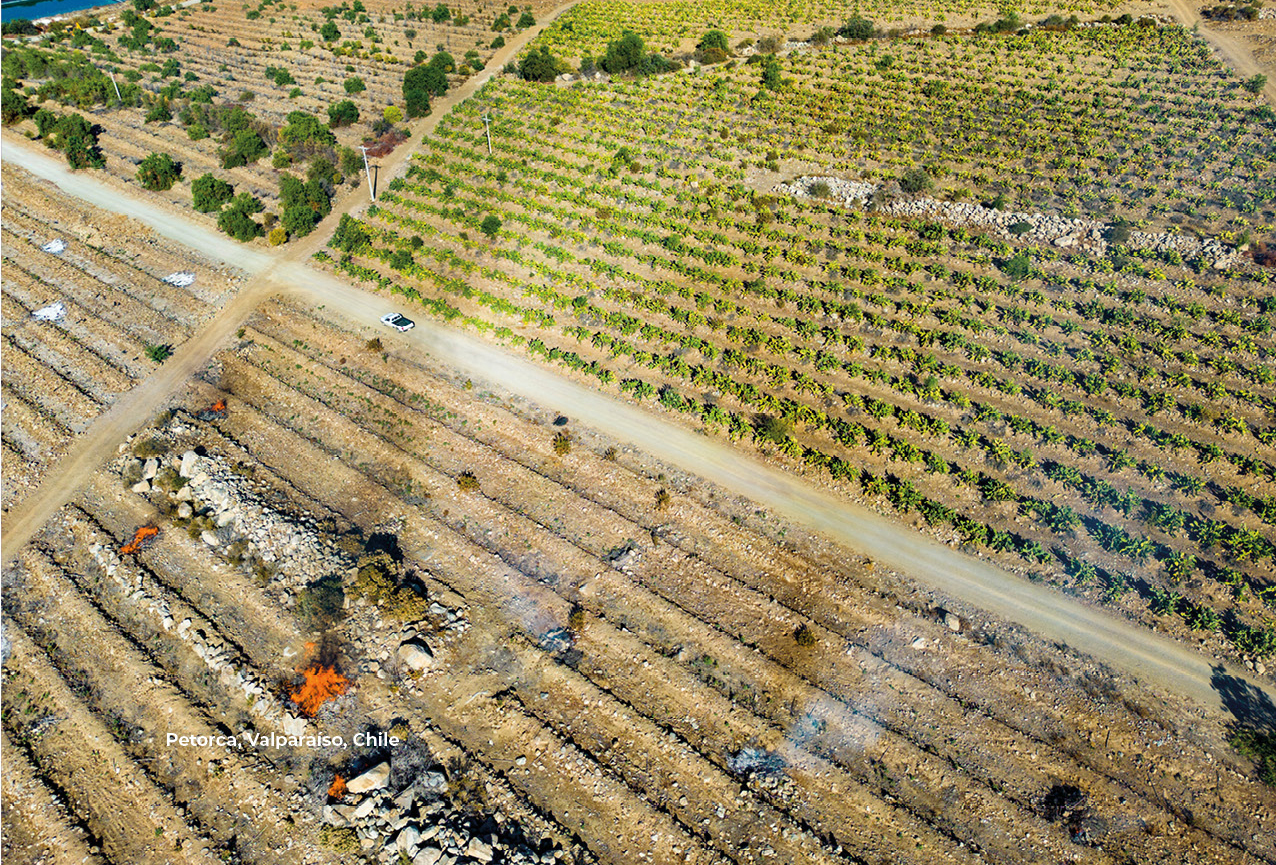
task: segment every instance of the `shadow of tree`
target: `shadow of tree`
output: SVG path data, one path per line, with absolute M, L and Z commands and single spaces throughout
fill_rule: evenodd
M 1244 680 L 1229 674 L 1220 663 L 1212 668 L 1211 684 L 1219 695 L 1225 709 L 1241 724 L 1271 731 L 1276 731 L 1276 705 L 1264 691 Z

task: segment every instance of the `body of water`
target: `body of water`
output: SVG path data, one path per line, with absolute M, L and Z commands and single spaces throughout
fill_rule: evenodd
M 11 0 L 7 0 L 0 5 L 0 19 L 7 21 L 18 19 L 27 19 L 31 20 L 76 12 L 100 6 L 117 5 L 101 0 Z

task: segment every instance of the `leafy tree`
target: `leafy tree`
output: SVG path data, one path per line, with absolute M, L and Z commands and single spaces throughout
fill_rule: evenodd
M 310 233 L 322 218 L 328 215 L 331 210 L 330 198 L 325 188 L 323 179 L 317 175 L 304 183 L 299 179 L 290 175 L 285 175 L 280 178 L 280 199 L 283 209 L 281 223 L 291 236 L 303 236 Z
M 359 117 L 359 111 L 355 103 L 349 100 L 344 100 L 328 107 L 328 127 L 333 128 L 348 126 L 358 121 Z
M 523 58 L 518 67 L 518 75 L 525 80 L 543 82 L 552 81 L 569 68 L 563 61 L 551 54 L 547 46 L 542 45 L 539 49 L 530 51 Z
M 248 242 L 264 234 L 264 230 L 261 224 L 252 219 L 252 215 L 262 211 L 264 207 L 262 202 L 247 192 L 240 192 L 218 216 L 218 228 L 240 242 Z
M 342 173 L 348 177 L 353 177 L 363 169 L 363 163 L 361 153 L 351 148 L 343 146 L 340 150 L 340 169 Z
M 191 186 L 192 194 L 192 202 L 195 209 L 201 212 L 210 212 L 218 210 L 233 197 L 233 188 L 231 184 L 217 178 L 210 173 L 206 173 L 192 182 Z
M 645 53 L 645 45 L 641 37 L 631 31 L 627 30 L 622 33 L 621 38 L 609 43 L 605 54 L 599 63 L 602 69 L 611 74 L 618 74 L 635 69 L 641 62 Z
M 362 78 L 356 76 L 352 76 L 345 79 L 343 87 L 346 93 L 350 94 L 354 94 L 366 91 L 366 85 Z
M 456 73 L 456 65 L 454 59 L 450 53 L 440 50 L 430 58 L 429 65 L 439 69 L 446 74 Z
M 245 129 L 232 134 L 227 143 L 220 153 L 223 168 L 231 168 L 238 167 L 252 163 L 269 152 L 269 148 L 263 140 L 260 134 L 252 130 Z
M 402 89 L 405 110 L 408 117 L 413 118 L 428 115 L 430 111 L 430 97 L 432 92 L 430 85 L 432 80 L 430 66 L 416 66 L 406 73 L 403 80 Z
M 761 82 L 763 87 L 768 90 L 777 91 L 783 88 L 783 81 L 781 77 L 780 63 L 773 56 L 769 56 L 764 65 Z
M 444 23 L 452 18 L 452 14 L 449 8 L 444 4 L 440 2 L 431 13 L 432 20 L 436 23 Z
M 144 123 L 161 122 L 166 122 L 171 120 L 173 115 L 167 101 L 162 99 L 155 102 L 148 111 L 145 117 Z
M 702 63 L 713 64 L 720 63 L 726 60 L 730 54 L 729 44 L 726 34 L 720 30 L 713 29 L 706 32 L 697 46 L 697 57 Z
M 153 191 L 162 191 L 170 189 L 181 176 L 181 165 L 173 160 L 167 153 L 152 153 L 140 163 L 136 176 L 138 180 L 144 188 Z
M 729 44 L 727 35 L 723 31 L 716 29 L 711 29 L 704 34 L 697 47 L 701 51 L 718 50 L 724 53 L 729 53 Z
M 339 29 L 335 22 L 329 21 L 322 26 L 319 32 L 321 37 L 327 42 L 333 42 L 340 38 L 341 34 Z
M 40 31 L 31 20 L 19 18 L 4 22 L 0 29 L 3 35 L 37 35 Z
M 42 138 L 51 135 L 57 124 L 59 116 L 46 108 L 39 108 L 32 117 L 37 128 L 37 134 Z
M 332 132 L 316 117 L 306 112 L 296 111 L 286 115 L 287 124 L 278 132 L 279 144 L 297 159 L 306 158 L 321 150 L 333 146 L 336 140 Z
M 5 86 L 0 92 L 0 122 L 7 126 L 31 116 L 34 112 L 32 105 L 24 95 L 11 87 Z
M 524 11 L 518 20 L 515 26 L 520 30 L 535 26 L 536 22 L 533 14 L 529 11 Z
M 84 118 L 77 114 L 70 114 L 59 119 L 53 129 L 50 139 L 50 145 L 64 152 L 70 166 L 74 169 L 89 168 L 104 168 L 105 160 L 97 146 L 97 134 L 92 125 Z
M 370 236 L 362 224 L 348 214 L 342 214 L 337 228 L 329 245 L 347 253 L 352 253 L 365 248 L 370 244 L 371 240 Z
M 490 239 L 495 239 L 502 226 L 501 220 L 494 215 L 488 215 L 482 222 L 479 229 Z
M 1255 761 L 1258 766 L 1258 774 L 1261 781 L 1267 785 L 1276 787 L 1276 730 L 1253 727 L 1240 727 L 1234 731 L 1229 740 L 1229 744 L 1239 753 Z
M 503 31 L 511 29 L 511 23 L 509 15 L 506 13 L 500 13 L 495 19 L 492 26 L 492 31 Z
M 856 14 L 846 21 L 838 31 L 838 35 L 851 40 L 860 41 L 872 38 L 875 34 L 875 23 Z

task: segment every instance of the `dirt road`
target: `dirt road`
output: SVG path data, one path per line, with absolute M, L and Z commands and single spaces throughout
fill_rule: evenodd
M 1204 3 L 1191 0 L 1164 0 L 1171 14 L 1187 28 L 1197 27 L 1201 36 L 1217 50 L 1228 64 L 1241 76 L 1247 78 L 1257 74 L 1267 75 L 1269 79 L 1263 91 L 1268 102 L 1276 105 L 1276 71 L 1259 63 L 1242 39 L 1218 29 L 1200 15 L 1200 8 Z
M 20 513 L 11 513 L 5 521 L 0 545 L 10 557 L 74 494 L 96 468 L 114 456 L 121 441 L 148 422 L 183 385 L 188 378 L 204 366 L 263 300 L 294 285 L 304 287 L 312 273 L 296 265 L 307 260 L 334 231 L 342 213 L 359 211 L 371 201 L 366 183 L 341 201 L 309 237 L 275 252 L 246 246 L 192 218 L 147 199 L 126 194 L 94 177 L 91 172 L 75 172 L 51 153 L 6 130 L 3 136 L 3 159 L 57 185 L 68 194 L 139 221 L 161 235 L 254 275 L 236 296 L 193 339 L 174 348 L 173 354 L 157 371 L 120 398 L 73 443 L 66 456 L 45 477 L 38 489 L 24 502 Z M 410 140 L 379 165 L 382 188 L 390 178 L 405 171 L 414 148 L 410 143 L 433 132 L 441 118 L 480 88 L 546 26 L 578 1 L 574 0 L 551 11 L 541 22 L 510 39 L 494 56 L 485 70 L 431 103 L 431 114 L 409 125 Z M 285 269 L 295 282 L 280 282 L 279 269 Z
M 423 320 L 411 333 L 380 336 L 388 347 L 398 342 L 418 347 L 474 379 L 531 399 L 548 409 L 562 412 L 599 431 L 759 503 L 776 514 L 869 555 L 877 561 L 1053 641 L 1063 642 L 1157 687 L 1186 695 L 1216 710 L 1221 705 L 1212 683 L 1216 661 L 1117 617 L 1079 603 L 1051 589 L 1025 581 L 985 561 L 955 551 L 891 519 L 812 487 L 801 479 L 742 454 L 739 449 L 720 440 L 687 431 L 649 412 L 573 382 L 472 336 Z M 358 325 L 372 323 L 393 304 L 325 274 L 306 278 L 306 295 Z M 1276 689 L 1266 692 L 1276 702 Z
M 580 418 L 587 425 L 755 501 L 779 515 L 824 534 L 922 582 L 1057 642 L 1063 642 L 1156 687 L 1186 695 L 1217 711 L 1222 707 L 1212 682 L 1216 662 L 1174 642 L 1040 586 L 1026 582 L 986 562 L 956 552 L 882 516 L 832 496 L 743 454 L 722 441 L 691 433 L 648 412 L 562 378 L 500 348 L 429 322 L 406 335 L 379 334 L 390 344 L 419 347 L 470 376 Z M 104 413 L 3 528 L 2 543 L 10 557 L 72 496 L 96 468 L 112 456 L 125 436 L 146 424 L 215 353 L 261 301 L 275 292 L 296 292 L 357 324 L 370 325 L 395 304 L 307 267 L 303 262 L 332 230 L 329 221 L 313 237 L 278 254 L 243 248 L 199 223 L 101 185 L 89 175 L 70 173 L 22 140 L 6 137 L 5 159 L 53 181 L 69 193 L 136 218 L 166 236 L 258 274 L 194 339 L 178 347 L 168 362 Z M 487 80 L 482 75 L 435 105 L 435 113 L 413 130 L 424 135 L 445 112 Z M 328 220 L 368 203 L 366 190 L 346 199 Z M 410 148 L 405 148 L 382 167 L 390 174 L 405 166 Z M 530 34 L 524 34 L 497 57 L 514 52 Z M 1276 690 L 1261 687 L 1275 703 Z M 1230 674 L 1244 680 L 1243 672 L 1229 669 Z M 505 60 L 494 58 L 493 71 Z

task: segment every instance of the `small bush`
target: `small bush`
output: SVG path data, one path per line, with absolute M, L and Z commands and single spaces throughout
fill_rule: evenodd
M 457 479 L 458 488 L 465 492 L 474 492 L 480 490 L 480 482 L 473 472 L 469 471 L 465 471 L 460 474 Z
M 850 40 L 861 41 L 873 38 L 876 29 L 873 21 L 857 15 L 847 20 L 843 26 L 839 29 L 838 34 Z
M 383 351 L 383 345 L 380 339 L 375 337 L 368 340 L 365 344 L 365 349 L 370 352 L 379 353 Z
M 821 198 L 828 198 L 831 193 L 830 185 L 825 181 L 818 181 L 810 185 L 808 192 L 812 197 Z
M 1131 232 L 1130 226 L 1123 221 L 1119 220 L 1111 225 L 1105 233 L 1105 239 L 1111 244 L 1116 244 L 1121 245 L 1125 244 L 1130 240 Z
M 288 233 L 286 229 L 282 227 L 274 227 L 268 234 L 268 241 L 271 246 L 278 246 L 284 244 L 288 238 Z
M 568 618 L 568 626 L 571 631 L 578 633 L 582 631 L 586 622 L 586 614 L 583 608 L 578 605 L 573 607 Z
M 655 495 L 655 506 L 657 510 L 663 510 L 667 508 L 671 502 L 671 496 L 667 489 L 661 487 Z
M 565 432 L 558 432 L 553 439 L 553 448 L 556 455 L 560 456 L 564 456 L 571 452 L 571 440 L 569 434 Z
M 377 605 L 387 616 L 406 621 L 416 620 L 425 616 L 428 606 L 426 599 L 411 588 L 401 584 L 400 566 L 387 552 L 378 552 L 365 555 L 359 559 L 355 578 L 349 592 L 351 598 L 367 600 Z
M 815 632 L 804 623 L 797 628 L 794 633 L 794 638 L 798 645 L 805 647 L 813 647 L 817 642 L 817 638 Z
M 900 179 L 900 187 L 905 193 L 916 194 L 933 189 L 934 183 L 929 173 L 922 168 L 911 168 L 905 172 Z
M 296 615 L 308 629 L 315 631 L 326 630 L 342 619 L 345 594 L 341 579 L 335 575 L 328 575 L 306 586 L 298 593 L 295 608 Z
M 168 449 L 167 443 L 162 439 L 158 437 L 150 437 L 137 441 L 132 448 L 134 456 L 145 459 L 145 458 L 158 457 L 166 453 Z
M 173 352 L 171 345 L 165 344 L 151 344 L 147 343 L 144 349 L 144 354 L 151 360 L 157 363 L 161 363 L 167 359 Z

